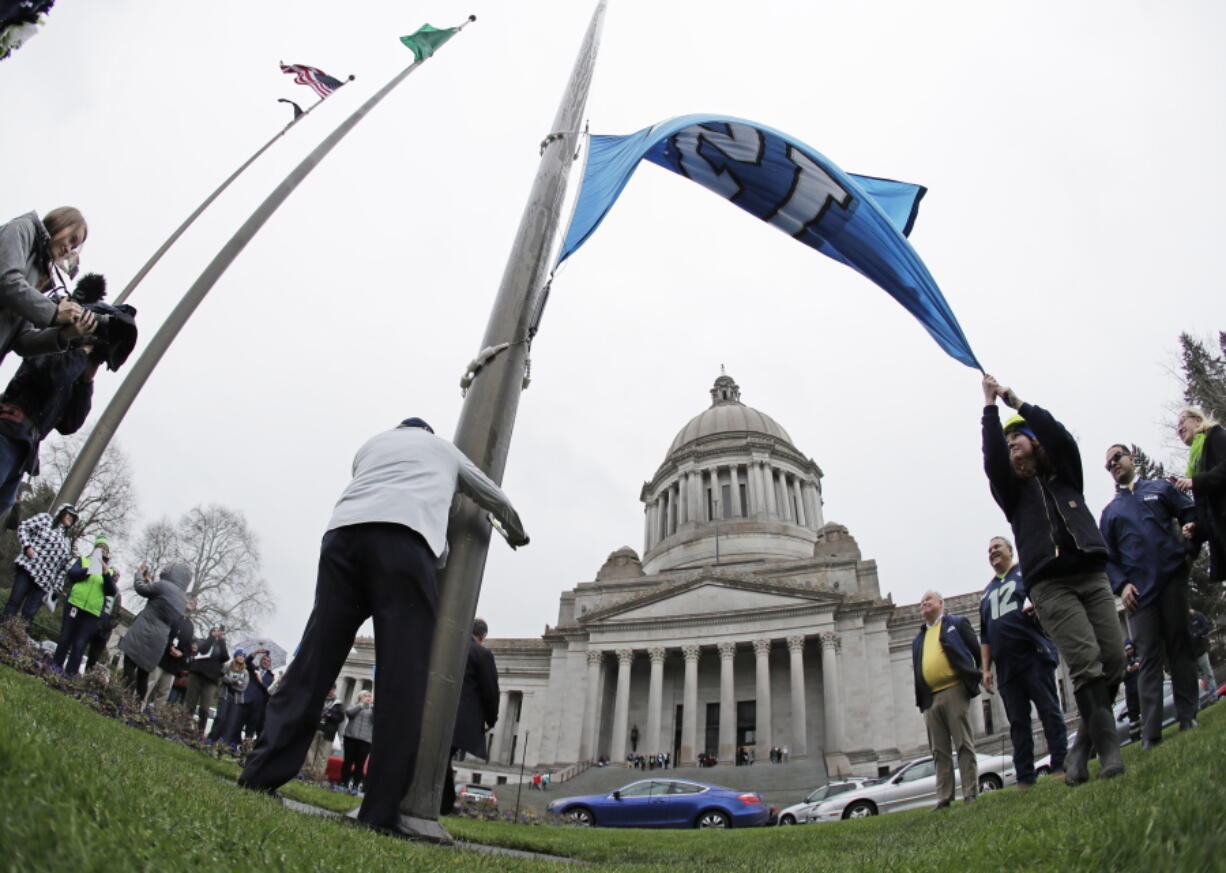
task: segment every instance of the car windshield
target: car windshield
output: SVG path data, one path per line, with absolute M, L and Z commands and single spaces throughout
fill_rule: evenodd
M 846 782 L 828 784 L 817 789 L 805 798 L 807 803 L 819 802 L 830 798 L 850 790 L 854 787 L 856 783 Z

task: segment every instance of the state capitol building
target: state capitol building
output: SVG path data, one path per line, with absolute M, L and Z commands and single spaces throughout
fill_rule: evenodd
M 738 748 L 753 748 L 762 762 L 772 747 L 787 748 L 790 761 L 805 761 L 819 776 L 876 775 L 928 749 L 923 720 L 915 705 L 910 645 L 921 623 L 918 604 L 900 606 L 881 596 L 876 563 L 863 557 L 848 529 L 823 518 L 822 470 L 772 417 L 743 403 L 737 383 L 722 374 L 710 390 L 710 405 L 682 427 L 641 492 L 645 520 L 642 555 L 627 546 L 613 552 L 592 579 L 561 593 L 556 624 L 538 638 L 486 640 L 497 661 L 501 691 L 500 716 L 490 742 L 490 764 L 554 771 L 606 757 L 616 763 L 630 754 L 670 753 L 676 766 L 693 765 L 702 752 L 730 765 Z M 339 680 L 342 699 L 349 700 L 370 683 L 373 641 L 361 637 Z M 998 695 L 980 695 L 971 707 L 976 734 L 1007 734 L 1007 722 Z M 978 590 L 957 596 L 946 595 L 946 611 L 978 620 Z M 1062 702 L 1070 685 L 1063 665 L 1057 673 Z

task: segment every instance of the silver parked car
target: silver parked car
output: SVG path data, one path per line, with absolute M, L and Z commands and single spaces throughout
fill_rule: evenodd
M 887 776 L 866 782 L 861 788 L 842 793 L 818 805 L 810 814 L 810 819 L 817 822 L 866 817 L 879 814 L 937 805 L 935 768 L 932 756 L 926 756 L 901 766 Z M 1016 774 L 1010 756 L 981 754 L 977 756 L 979 776 L 979 793 L 985 793 L 1016 783 Z M 955 783 L 960 786 L 960 775 L 955 765 Z
M 831 782 L 816 789 L 805 797 L 803 801 L 783 809 L 778 816 L 778 825 L 783 826 L 808 823 L 815 820 L 812 816 L 813 811 L 825 801 L 845 792 L 859 789 L 864 786 L 867 780 L 846 780 Z

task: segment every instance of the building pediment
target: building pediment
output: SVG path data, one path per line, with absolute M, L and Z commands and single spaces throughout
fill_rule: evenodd
M 658 621 L 709 615 L 724 615 L 753 612 L 758 613 L 809 607 L 843 601 L 842 597 L 825 592 L 797 589 L 781 585 L 752 581 L 707 578 L 689 581 L 663 590 L 657 590 L 607 608 L 589 613 L 580 620 L 585 625 L 608 623 Z

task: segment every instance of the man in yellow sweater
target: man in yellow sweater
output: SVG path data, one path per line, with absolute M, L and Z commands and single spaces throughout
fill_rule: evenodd
M 945 615 L 942 595 L 930 590 L 921 599 L 920 610 L 924 623 L 913 642 L 912 650 L 917 705 L 924 716 L 937 777 L 937 809 L 947 808 L 952 802 L 956 793 L 952 754 L 957 753 L 964 800 L 972 801 L 977 797 L 978 779 L 977 762 L 969 716 L 970 700 L 978 695 L 981 674 L 979 642 L 970 622 L 963 617 Z

